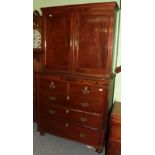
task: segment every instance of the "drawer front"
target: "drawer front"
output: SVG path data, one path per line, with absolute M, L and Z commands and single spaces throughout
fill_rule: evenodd
M 47 103 L 53 105 L 51 104 L 66 106 L 74 109 L 75 108 L 84 111 L 86 111 L 94 113 L 102 113 L 102 115 L 105 111 L 105 102 L 103 101 L 98 100 L 94 99 L 86 98 L 78 98 L 77 96 L 73 96 L 72 94 L 71 98 L 67 93 L 62 93 L 52 92 L 49 90 L 40 90 L 39 93 L 39 101 L 42 102 Z
M 58 122 L 60 121 L 50 120 L 41 120 L 41 130 L 45 131 L 49 133 L 53 134 L 66 138 L 74 140 L 87 144 L 94 146 L 98 145 L 102 145 L 99 143 L 101 143 L 104 131 L 102 131 L 98 132 L 90 129 L 76 126 L 66 123 Z
M 74 124 L 78 124 L 84 126 L 86 126 L 92 128 L 98 129 L 102 129 L 103 125 L 103 120 L 102 115 L 98 114 L 88 113 L 81 111 L 79 111 L 68 108 L 57 106 L 52 105 L 52 106 L 42 104 L 42 106 L 40 108 L 40 114 L 41 118 L 56 120 L 61 120 L 70 122 Z
M 111 150 L 115 150 L 116 151 L 121 152 L 121 143 L 122 142 L 118 141 L 109 140 L 108 144 L 108 148 Z
M 103 86 L 96 86 L 81 84 L 71 83 L 70 86 L 71 98 L 73 94 L 74 97 L 75 93 L 77 97 L 88 98 L 92 98 L 96 99 L 101 100 L 101 101 L 105 99 L 106 92 Z
M 49 104 L 53 105 L 51 104 L 69 105 L 68 104 L 68 97 L 66 92 L 60 93 L 62 92 L 57 93 L 59 92 L 52 92 L 49 90 L 40 90 L 39 93 L 39 101 L 42 102 Z
M 121 155 L 121 152 L 118 152 L 114 150 L 108 150 L 108 154 L 106 155 Z
M 52 106 L 46 105 L 42 103 L 39 105 L 41 105 L 40 108 L 40 116 L 42 120 L 42 118 L 44 119 L 57 120 L 61 120 L 66 121 L 68 117 L 67 113 L 65 109 L 61 107 L 58 108 L 57 106 Z
M 75 122 L 75 123 L 85 126 L 97 129 L 102 129 L 103 127 L 103 120 L 102 115 L 98 114 L 89 113 L 81 112 L 82 111 L 69 110 L 68 120 L 73 123 Z
M 106 107 L 104 106 L 106 105 L 105 102 L 100 100 L 88 98 L 87 96 L 87 98 L 83 97 L 79 98 L 81 97 L 78 97 L 73 95 L 75 94 L 71 95 L 69 104 L 70 104 L 71 107 L 75 107 L 81 110 L 91 112 L 97 113 L 101 113 L 103 114 L 105 110 Z
M 57 80 L 51 77 L 52 78 L 46 79 L 47 78 L 40 79 L 39 84 L 39 89 L 45 90 L 49 90 L 53 92 L 64 92 L 62 93 L 67 92 L 67 82 L 62 80 Z
M 111 121 L 110 134 L 110 138 L 116 140 L 121 140 L 121 126 L 120 122 L 117 122 L 113 120 Z

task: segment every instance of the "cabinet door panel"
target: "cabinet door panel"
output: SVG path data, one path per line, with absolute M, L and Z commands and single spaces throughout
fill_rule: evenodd
M 46 17 L 45 16 L 44 32 L 45 32 L 44 37 L 45 37 L 44 48 L 45 52 L 44 53 L 44 65 L 45 69 L 50 69 L 58 71 L 64 71 L 69 70 L 70 60 L 70 16 L 65 14 L 60 14 L 62 15 L 54 15 L 50 17 L 50 15 Z
M 108 41 L 109 27 L 109 17 L 107 16 L 101 15 L 103 16 L 97 15 L 89 15 L 84 14 L 86 15 L 79 15 L 78 20 L 78 30 L 77 28 L 78 34 L 77 41 L 75 45 L 77 47 L 76 50 L 76 72 L 84 73 L 89 74 L 95 74 L 99 75 L 104 73 L 106 70 L 107 59 L 108 49 L 107 45 Z

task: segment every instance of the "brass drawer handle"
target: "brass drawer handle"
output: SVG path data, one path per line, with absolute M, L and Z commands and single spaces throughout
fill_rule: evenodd
M 99 92 L 102 92 L 103 90 L 103 88 L 99 88 Z
M 52 17 L 52 14 L 49 14 L 49 17 Z
M 72 36 L 70 36 L 70 47 L 74 46 L 73 45 L 73 41 L 72 43 L 73 39 L 72 41 Z
M 90 91 L 89 91 L 87 86 L 86 85 L 82 91 L 83 94 L 85 95 L 90 93 Z
M 69 114 L 69 110 L 66 110 L 66 114 Z
M 56 88 L 56 86 L 52 80 L 50 84 L 49 83 L 49 88 L 52 89 Z
M 67 127 L 70 125 L 67 123 L 64 125 Z
M 84 117 L 80 117 L 81 122 L 87 122 L 88 119 Z
M 89 107 L 89 103 L 85 102 L 82 102 L 81 105 L 83 107 Z
M 49 96 L 48 99 L 52 101 L 55 101 L 56 99 L 57 98 L 53 96 Z
M 68 96 L 65 98 L 68 100 L 70 100 L 70 97 Z
M 76 49 L 79 45 L 79 42 L 76 38 L 75 43 L 75 44 Z
M 83 133 L 80 133 L 80 138 L 88 137 L 87 136 L 87 135 Z
M 53 110 L 49 110 L 49 114 L 55 115 L 56 112 Z

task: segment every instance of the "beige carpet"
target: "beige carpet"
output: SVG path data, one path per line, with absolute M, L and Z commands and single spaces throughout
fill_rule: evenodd
M 87 145 L 82 144 L 72 141 L 68 140 L 58 137 L 49 134 L 45 134 L 45 136 L 40 136 L 39 132 L 36 131 L 37 127 L 38 126 L 34 123 L 33 140 L 33 155 L 104 155 L 104 153 L 96 153 L 95 150 L 88 149 L 86 146 Z

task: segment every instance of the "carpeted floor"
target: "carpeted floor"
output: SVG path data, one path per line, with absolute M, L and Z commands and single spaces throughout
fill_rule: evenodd
M 49 134 L 45 134 L 45 136 L 40 136 L 39 132 L 36 131 L 37 127 L 38 126 L 34 123 L 33 140 L 33 155 L 104 155 L 104 153 L 99 153 L 101 154 L 96 153 L 95 150 L 90 149 L 85 146 L 87 145 L 82 144 L 72 141 L 68 140 L 58 137 Z

